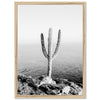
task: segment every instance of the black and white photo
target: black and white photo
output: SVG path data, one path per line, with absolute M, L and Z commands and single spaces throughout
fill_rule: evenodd
M 65 98 L 85 98 L 85 65 L 85 3 L 83 2 L 50 2 L 16 2 L 15 5 L 15 48 L 16 46 L 15 55 L 15 63 L 15 93 L 16 97 L 23 97 L 27 96 L 32 97 L 36 96 L 39 97 L 52 96 L 56 95 L 56 97 L 58 97 L 62 96 Z

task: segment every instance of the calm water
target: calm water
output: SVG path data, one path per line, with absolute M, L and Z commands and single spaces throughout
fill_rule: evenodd
M 82 72 L 83 64 L 82 59 L 83 61 L 82 56 L 82 45 L 80 44 L 65 44 L 61 45 L 55 58 L 53 61 L 53 66 L 52 77 L 66 78 L 72 81 L 73 81 L 77 82 L 82 83 Z M 39 44 L 29 44 L 25 45 L 19 45 L 18 50 L 18 72 L 19 72 L 23 73 L 27 75 L 31 75 L 32 77 L 36 77 L 42 75 L 46 75 L 47 71 L 47 60 L 44 56 L 41 49 L 41 45 Z M 52 46 L 55 47 L 55 46 L 56 45 Z M 54 51 L 54 48 L 53 49 Z

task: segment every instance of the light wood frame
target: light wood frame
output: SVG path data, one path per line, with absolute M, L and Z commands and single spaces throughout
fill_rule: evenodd
M 86 46 L 85 41 L 86 43 L 85 39 L 86 25 L 86 17 L 85 19 L 86 15 L 86 2 L 15 2 L 15 98 L 50 98 L 48 99 L 53 98 L 86 98 Z M 43 96 L 45 95 L 41 96 L 43 95 L 17 95 L 17 42 L 18 36 L 17 38 L 18 29 L 17 31 L 18 27 L 18 5 L 83 5 L 83 95 L 65 95 L 67 96 L 63 95 L 59 96 L 61 95 L 49 95 Z

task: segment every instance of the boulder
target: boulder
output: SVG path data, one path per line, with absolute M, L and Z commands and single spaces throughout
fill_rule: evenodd
M 70 91 L 70 86 L 65 86 L 62 90 L 62 94 L 64 94 L 68 95 Z
M 40 83 L 39 86 L 43 84 L 52 84 L 53 85 L 57 83 L 53 80 L 51 79 L 53 78 L 45 77 L 44 77 Z

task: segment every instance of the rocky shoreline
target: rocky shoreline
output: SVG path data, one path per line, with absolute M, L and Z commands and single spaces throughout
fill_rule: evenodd
M 36 78 L 37 79 L 32 78 L 31 76 L 27 76 L 22 74 L 18 74 L 18 80 L 17 91 L 18 95 L 82 95 L 83 88 L 82 84 L 77 84 L 73 82 L 71 82 L 66 79 L 57 78 L 55 79 L 51 79 L 47 77 L 44 75 L 41 76 Z

